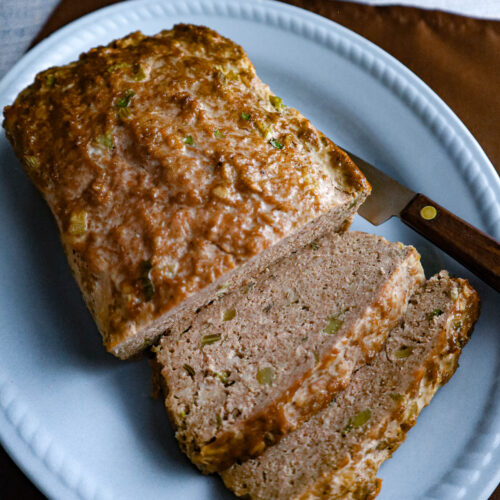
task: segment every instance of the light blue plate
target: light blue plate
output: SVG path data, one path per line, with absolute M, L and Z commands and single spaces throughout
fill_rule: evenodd
M 50 212 L 24 174 L 2 132 L 0 136 L 0 435 L 3 445 L 34 482 L 51 498 L 182 499 L 231 499 L 218 478 L 199 475 L 178 450 L 161 403 L 150 399 L 150 373 L 147 362 L 123 363 L 104 353 L 98 334 L 69 271 Z M 495 237 L 500 238 L 500 182 L 495 171 L 472 136 L 444 103 L 410 71 L 372 44 L 349 31 L 316 15 L 277 2 L 221 0 L 177 1 L 145 0 L 114 5 L 85 17 L 60 30 L 28 53 L 0 83 L 0 107 L 10 103 L 41 69 L 73 60 L 83 51 L 138 29 L 153 34 L 178 22 L 204 23 L 243 45 L 261 76 L 290 105 L 298 108 L 335 141 L 381 167 L 407 185 L 426 194 Z M 472 340 L 461 357 L 461 367 L 448 385 L 440 391 L 396 454 L 382 468 L 383 485 L 380 500 L 445 499 L 486 499 L 500 480 L 500 296 L 396 219 L 376 228 L 358 218 L 353 227 L 415 245 L 422 254 L 428 275 L 443 267 L 472 281 L 483 299 L 482 315 Z

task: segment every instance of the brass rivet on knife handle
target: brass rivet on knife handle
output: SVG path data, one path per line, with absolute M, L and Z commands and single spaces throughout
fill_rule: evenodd
M 430 205 L 426 205 L 420 210 L 420 214 L 423 219 L 428 220 L 432 220 L 436 217 L 437 213 L 437 209 L 434 206 Z
M 495 289 L 500 292 L 500 243 L 483 232 L 475 228 L 422 194 L 416 194 L 400 214 L 400 219 L 458 261 Z

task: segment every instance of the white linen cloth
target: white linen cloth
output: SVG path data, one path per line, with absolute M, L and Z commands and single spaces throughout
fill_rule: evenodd
M 431 9 L 441 10 L 466 16 L 481 18 L 500 20 L 500 0 L 398 0 L 394 1 L 386 0 L 350 0 L 359 3 L 363 3 L 373 5 L 400 5 L 417 7 Z
M 0 80 L 23 54 L 59 2 L 59 0 L 0 0 Z M 394 4 L 423 7 L 423 8 L 444 10 L 469 16 L 480 17 L 500 20 L 500 0 L 399 0 L 395 1 L 385 0 L 354 0 L 360 3 L 365 3 L 375 5 L 383 5 Z M 84 0 L 72 0 L 76 1 L 86 1 Z

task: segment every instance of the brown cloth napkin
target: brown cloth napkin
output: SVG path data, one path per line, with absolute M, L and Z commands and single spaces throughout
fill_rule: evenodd
M 473 19 L 442 12 L 397 6 L 377 7 L 332 0 L 285 0 L 291 4 L 307 9 L 331 19 L 362 35 L 390 53 L 413 71 L 435 91 L 457 114 L 477 139 L 500 174 L 500 22 Z M 71 21 L 101 7 L 114 3 L 119 0 L 90 0 L 77 2 L 73 0 L 62 0 L 33 43 L 34 45 L 54 31 Z M 0 496 L 30 500 L 43 498 L 29 482 L 0 448 Z M 492 496 L 489 500 L 500 500 L 500 486 Z

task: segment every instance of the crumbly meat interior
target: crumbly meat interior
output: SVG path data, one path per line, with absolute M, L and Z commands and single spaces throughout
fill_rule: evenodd
M 330 401 L 332 393 L 346 385 L 354 368 L 374 356 L 381 347 L 390 328 L 396 325 L 414 288 L 424 280 L 418 255 L 413 248 L 391 243 L 381 237 L 353 232 L 341 235 L 331 234 L 315 241 L 273 264 L 258 276 L 227 295 L 222 290 L 213 303 L 199 311 L 187 329 L 170 331 L 162 340 L 158 356 L 168 390 L 166 405 L 182 446 L 194 462 L 207 472 L 222 468 L 232 461 L 261 453 L 264 447 L 271 444 Z
M 450 378 L 457 366 L 458 357 L 470 334 L 478 315 L 479 301 L 477 294 L 466 281 L 450 278 L 443 272 L 429 280 L 423 288 L 413 296 L 401 324 L 390 333 L 386 346 L 373 362 L 359 369 L 354 375 L 348 387 L 338 395 L 331 405 L 257 458 L 232 467 L 221 474 L 226 484 L 238 495 L 254 499 L 280 499 L 325 498 L 374 498 L 380 486 L 376 474 L 379 466 L 401 443 L 423 407 L 428 403 L 438 388 Z
M 90 50 L 73 63 L 45 71 L 4 110 L 6 133 L 31 179 L 43 194 L 57 220 L 65 249 L 86 299 L 110 351 L 137 334 L 162 315 L 236 267 L 335 206 L 356 206 L 369 193 L 369 185 L 348 157 L 295 110 L 287 106 L 260 81 L 243 48 L 206 27 L 179 25 L 152 37 L 137 32 L 106 46 Z M 139 350 L 138 344 L 132 342 L 129 350 Z

